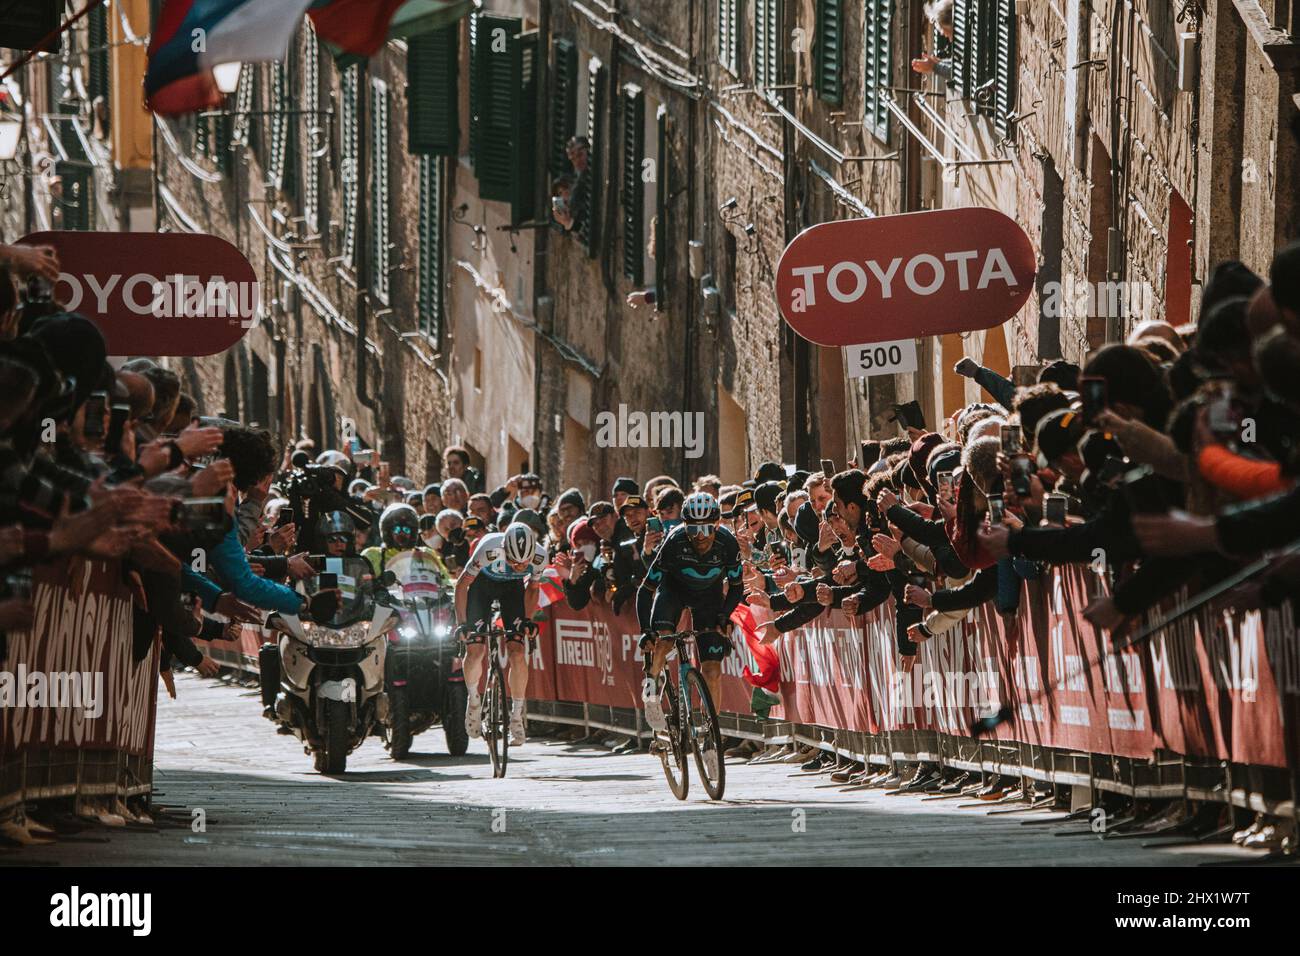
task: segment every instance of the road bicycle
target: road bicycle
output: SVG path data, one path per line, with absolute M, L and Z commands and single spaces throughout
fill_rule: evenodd
M 673 641 L 677 658 L 677 669 L 666 666 L 660 681 L 661 704 L 667 725 L 666 731 L 656 732 L 650 749 L 660 757 L 670 790 L 678 799 L 685 800 L 689 787 L 687 753 L 692 751 L 700 779 L 709 797 L 720 801 L 725 790 L 725 768 L 720 727 L 717 712 L 702 674 L 695 662 L 696 631 L 686 631 L 674 634 L 662 635 L 660 639 Z
M 511 704 L 505 670 L 508 665 L 507 640 L 514 632 L 506 629 L 501 621 L 499 601 L 493 601 L 490 619 L 493 623 L 486 632 L 488 671 L 485 689 L 482 697 L 483 735 L 489 750 L 495 778 L 505 777 L 509 756 L 509 728 Z M 531 651 L 533 639 L 529 637 L 526 651 Z

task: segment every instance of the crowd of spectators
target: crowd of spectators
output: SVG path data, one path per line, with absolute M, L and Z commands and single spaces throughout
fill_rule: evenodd
M 267 431 L 220 418 L 199 417 L 175 374 L 143 357 L 112 368 L 96 325 L 43 298 L 27 277 L 58 275 L 52 254 L 3 247 L 0 305 L 0 554 L 5 568 L 0 635 L 31 626 L 30 570 L 60 557 L 117 558 L 134 596 L 136 659 L 160 642 L 165 677 L 175 662 L 212 675 L 218 667 L 194 641 L 231 638 L 230 628 L 272 612 L 329 615 L 337 595 L 324 591 L 307 600 L 292 584 L 314 573 L 312 555 L 358 553 L 378 545 L 382 514 L 399 508 L 454 577 L 481 536 L 517 520 L 530 524 L 546 544 L 564 599 L 577 610 L 596 600 L 620 612 L 630 604 L 660 541 L 678 523 L 684 496 L 700 489 L 715 495 L 743 553 L 746 602 L 767 642 L 834 609 L 856 616 L 886 606 L 893 620 L 900 668 L 913 667 L 921 645 L 950 630 L 990 601 L 997 614 L 1015 615 L 1029 581 L 1051 565 L 1086 564 L 1108 576 L 1108 585 L 1084 612 L 1093 626 L 1120 634 L 1183 588 L 1204 592 L 1265 553 L 1288 550 L 1300 535 L 1300 243 L 1280 251 L 1267 278 L 1233 261 L 1216 266 L 1205 285 L 1195 326 L 1143 320 L 1125 340 L 1089 352 L 1082 367 L 1055 360 L 1022 385 L 964 358 L 955 368 L 986 393 L 930 429 L 910 415 L 898 416 L 906 436 L 864 442 L 843 469 L 765 462 L 742 484 L 702 475 L 687 487 L 668 475 L 618 478 L 598 501 L 574 487 L 552 496 L 539 475 L 527 471 L 488 491 L 466 448 L 446 448 L 443 480 L 420 487 L 355 442 L 318 452 L 309 440 L 279 448 Z M 1237 607 L 1277 606 L 1296 592 L 1300 558 L 1286 554 L 1228 595 Z M 909 779 L 913 790 L 958 788 L 969 783 L 923 764 Z M 1241 838 L 1258 842 L 1295 838 L 1262 821 Z M 1013 783 L 994 780 L 979 795 L 1001 796 Z M 876 772 L 858 766 L 843 777 L 871 782 Z

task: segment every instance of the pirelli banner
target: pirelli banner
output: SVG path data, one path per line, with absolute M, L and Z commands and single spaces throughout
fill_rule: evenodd
M 74 796 L 127 796 L 147 792 L 151 784 L 158 660 L 152 640 L 137 648 L 133 639 L 133 599 L 118 562 L 72 559 L 40 565 L 33 574 L 34 625 L 29 632 L 7 634 L 5 655 L 0 664 L 0 809 L 21 800 Z
M 1120 650 L 1081 617 L 1096 580 L 1085 569 L 1055 568 L 1022 590 L 1019 614 L 1007 620 L 985 604 L 957 627 L 922 644 L 918 662 L 909 672 L 901 669 L 891 604 L 856 618 L 831 610 L 809 625 L 780 636 L 774 641 L 776 676 L 756 663 L 753 633 L 736 625 L 731 636 L 737 651 L 725 661 L 722 710 L 748 714 L 752 688 L 743 671 L 775 679 L 780 698 L 771 718 L 873 735 L 917 729 L 969 739 L 977 722 L 988 739 L 1143 760 L 1163 751 L 1204 759 L 1295 769 L 1300 735 L 1300 642 L 1290 612 L 1206 612 L 1191 616 L 1139 646 Z M 638 707 L 642 664 L 635 617 L 594 601 L 580 613 L 562 604 L 552 606 L 533 664 L 529 697 L 628 708 Z

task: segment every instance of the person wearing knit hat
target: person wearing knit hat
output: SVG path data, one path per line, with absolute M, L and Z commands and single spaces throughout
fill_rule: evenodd
M 630 495 L 640 495 L 640 486 L 635 480 L 629 477 L 619 477 L 614 481 L 611 491 L 611 497 L 616 508 L 621 506 L 624 500 Z

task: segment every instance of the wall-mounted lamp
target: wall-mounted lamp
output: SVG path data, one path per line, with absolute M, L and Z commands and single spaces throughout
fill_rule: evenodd
M 217 88 L 220 93 L 228 95 L 237 91 L 242 68 L 242 64 L 239 60 L 215 65 L 212 71 Z

